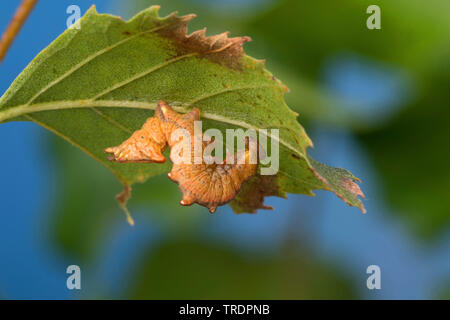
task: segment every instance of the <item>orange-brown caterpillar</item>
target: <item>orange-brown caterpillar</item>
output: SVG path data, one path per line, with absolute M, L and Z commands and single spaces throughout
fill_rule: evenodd
M 211 164 L 205 163 L 203 159 L 197 165 L 194 161 L 194 121 L 200 120 L 200 113 L 197 108 L 188 113 L 183 115 L 176 113 L 165 101 L 160 101 L 155 111 L 155 116 L 148 119 L 140 130 L 135 131 L 132 136 L 117 147 L 107 148 L 105 152 L 111 154 L 108 160 L 122 162 L 150 163 L 154 162 L 159 163 L 165 162 L 165 158 L 162 153 L 167 146 L 173 151 L 176 144 L 181 143 L 181 139 L 174 139 L 172 133 L 177 129 L 184 129 L 190 134 L 191 144 L 190 154 L 191 162 L 187 164 L 183 163 L 174 163 L 168 177 L 173 181 L 178 183 L 179 188 L 183 195 L 180 205 L 188 206 L 197 203 L 208 208 L 211 213 L 215 212 L 216 208 L 230 201 L 236 196 L 242 185 L 246 180 L 257 173 L 257 164 L 251 164 L 249 159 L 256 155 L 250 153 L 257 152 L 251 148 L 235 153 L 233 164 L 229 164 L 225 161 L 219 164 L 215 163 Z M 202 141 L 203 148 L 209 144 Z

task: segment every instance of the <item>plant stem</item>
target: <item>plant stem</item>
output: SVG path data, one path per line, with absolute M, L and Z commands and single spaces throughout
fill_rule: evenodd
M 22 0 L 22 1 L 10 23 L 8 27 L 4 33 L 0 41 L 0 62 L 2 61 L 15 38 L 31 12 L 38 0 Z

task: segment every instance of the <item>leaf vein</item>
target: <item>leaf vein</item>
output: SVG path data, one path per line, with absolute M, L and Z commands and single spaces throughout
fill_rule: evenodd
M 125 178 L 120 175 L 113 170 L 108 166 L 106 164 L 103 160 L 94 155 L 89 151 L 88 150 L 77 143 L 70 138 L 63 134 L 59 131 L 53 128 L 46 125 L 35 118 L 27 114 L 28 115 L 24 115 L 24 117 L 37 124 L 50 131 L 59 136 L 71 144 L 75 146 L 81 150 L 101 164 L 103 166 L 109 169 L 117 178 L 123 185 L 128 185 L 128 183 Z
M 258 85 L 256 86 L 246 86 L 238 87 L 228 88 L 214 92 L 210 94 L 205 95 L 193 100 L 185 106 L 190 107 L 197 103 L 222 94 L 235 91 L 250 89 L 260 89 L 264 88 L 273 87 L 273 85 Z
M 163 25 L 152 29 L 141 32 L 131 36 L 119 41 L 112 45 L 102 49 L 95 53 L 91 55 L 76 65 L 59 77 L 53 81 L 48 84 L 35 94 L 27 103 L 29 105 L 33 103 L 38 97 L 44 93 L 49 89 L 63 80 L 93 60 L 111 50 L 135 38 L 144 34 L 155 32 L 167 27 L 167 25 Z
M 131 134 L 132 132 L 132 131 L 118 122 L 107 115 L 101 111 L 94 107 L 91 108 L 91 110 L 115 126 L 119 128 L 127 133 Z
M 92 98 L 90 99 L 95 100 L 109 93 L 126 85 L 146 76 L 152 73 L 153 72 L 165 67 L 166 66 L 186 58 L 197 55 L 199 53 L 189 53 L 191 54 L 187 54 L 180 56 L 175 57 L 157 65 L 147 70 L 137 74 L 132 77 L 120 82 L 113 86 L 101 92 Z

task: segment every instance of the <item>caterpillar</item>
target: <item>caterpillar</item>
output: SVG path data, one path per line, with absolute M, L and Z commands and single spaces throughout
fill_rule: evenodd
M 119 146 L 106 148 L 105 152 L 110 155 L 107 159 L 123 163 L 162 163 L 166 161 L 163 152 L 166 148 L 170 148 L 170 159 L 173 163 L 172 169 L 168 174 L 169 179 L 177 183 L 182 194 L 181 205 L 188 206 L 196 203 L 209 209 L 211 213 L 215 212 L 217 207 L 225 204 L 235 198 L 244 182 L 257 173 L 257 161 L 251 163 L 250 159 L 257 159 L 257 150 L 249 148 L 249 142 L 247 138 L 245 150 L 238 151 L 233 155 L 229 154 L 225 160 L 219 163 L 206 163 L 202 156 L 200 163 L 195 162 L 194 147 L 196 138 L 194 134 L 194 121 L 200 121 L 200 111 L 196 108 L 185 114 L 180 114 L 175 111 L 164 101 L 160 101 L 157 105 L 154 116 L 147 119 L 142 128 L 136 131 Z M 185 130 L 189 135 L 190 148 L 180 148 L 180 144 L 187 142 L 173 133 L 178 129 Z M 177 156 L 181 156 L 190 161 L 181 162 L 172 160 Z M 201 136 L 202 150 L 214 141 L 205 142 Z M 186 151 L 190 154 L 182 154 Z

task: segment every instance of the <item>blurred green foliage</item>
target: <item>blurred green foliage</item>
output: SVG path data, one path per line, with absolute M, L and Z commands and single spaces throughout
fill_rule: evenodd
M 429 237 L 436 236 L 442 231 L 448 228 L 450 220 L 450 171 L 448 167 L 450 163 L 450 126 L 448 122 L 450 115 L 449 105 L 450 99 L 450 59 L 441 64 L 429 81 L 425 82 L 418 98 L 387 123 L 373 130 L 360 134 L 360 138 L 367 145 L 367 149 L 382 176 L 382 182 L 385 187 L 384 194 L 392 205 L 399 209 L 394 211 L 401 215 L 412 227 L 418 234 Z
M 446 300 L 450 300 L 450 287 L 448 287 L 444 289 L 438 294 L 439 295 L 435 298 L 437 299 Z
M 347 299 L 356 297 L 353 290 L 348 284 L 347 280 L 340 271 L 329 266 L 326 267 L 311 259 L 306 250 L 301 256 L 298 252 L 282 251 L 274 256 L 267 257 L 251 256 L 237 253 L 219 244 L 201 242 L 187 238 L 182 238 L 168 241 L 138 264 L 136 281 L 131 288 L 131 297 L 138 299 Z

